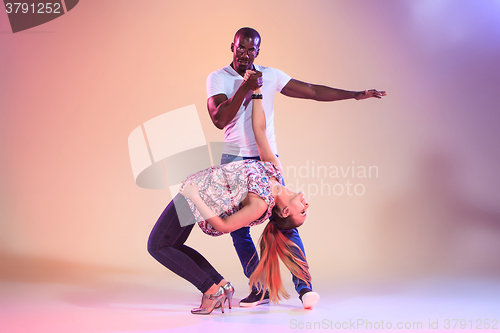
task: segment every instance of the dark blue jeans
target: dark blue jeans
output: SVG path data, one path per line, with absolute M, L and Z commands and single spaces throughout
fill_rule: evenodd
M 188 237 L 195 223 L 194 217 L 186 200 L 181 194 L 177 194 L 165 209 L 154 226 L 149 237 L 148 244 L 148 251 L 156 260 L 176 274 L 190 282 L 199 290 L 204 294 L 214 284 L 218 284 L 223 278 L 203 256 L 195 250 L 185 245 L 184 244 Z M 192 218 L 192 223 L 182 228 L 178 217 L 181 216 L 183 221 L 188 221 Z
M 244 227 L 230 233 L 233 239 L 233 243 L 243 268 L 245 276 L 249 278 L 255 269 L 259 262 L 259 260 L 255 246 L 250 234 L 250 227 Z M 305 255 L 305 250 L 297 229 L 284 230 L 279 228 L 278 229 L 281 233 L 299 247 Z M 260 156 L 252 157 L 245 157 L 223 154 L 221 160 L 221 165 L 235 161 L 249 159 L 260 160 Z M 310 287 L 305 282 L 294 276 L 292 279 L 296 290 L 299 295 L 302 289 Z M 306 261 L 306 258 L 301 258 L 305 261 Z

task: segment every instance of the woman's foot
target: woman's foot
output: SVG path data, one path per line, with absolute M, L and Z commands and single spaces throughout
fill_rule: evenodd
M 225 284 L 221 286 L 224 290 L 224 294 L 225 296 L 222 302 L 223 304 L 227 299 L 229 309 L 231 309 L 232 305 L 232 299 L 235 291 L 234 287 L 230 282 L 226 282 Z
M 222 303 L 225 303 L 225 300 L 228 300 L 228 305 L 230 310 L 232 307 L 232 300 L 234 293 L 235 290 L 233 285 L 225 280 L 223 280 L 217 285 L 223 288 L 224 290 L 225 297 Z M 217 304 L 216 309 L 220 308 L 221 306 L 221 304 Z
M 193 314 L 199 314 L 208 315 L 220 304 L 222 312 L 224 314 L 224 306 L 225 294 L 223 288 L 216 285 L 214 285 L 217 292 L 213 293 L 214 288 L 212 286 L 202 297 L 202 302 L 199 308 L 192 309 L 191 312 Z

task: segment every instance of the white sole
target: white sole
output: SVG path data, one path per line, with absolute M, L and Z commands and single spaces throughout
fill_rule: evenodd
M 315 292 L 311 291 L 306 293 L 302 296 L 302 304 L 304 309 L 311 309 L 316 305 L 320 298 L 319 294 Z
M 264 299 L 251 303 L 244 303 L 240 302 L 239 305 L 241 307 L 252 307 L 257 306 L 263 304 L 267 304 L 269 303 L 269 299 Z

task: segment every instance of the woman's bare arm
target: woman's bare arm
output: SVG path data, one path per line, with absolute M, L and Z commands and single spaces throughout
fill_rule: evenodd
M 223 219 L 216 215 L 208 205 L 200 198 L 197 186 L 191 183 L 187 183 L 184 187 L 179 190 L 181 194 L 192 201 L 204 219 L 216 230 L 223 233 L 231 232 L 247 225 L 261 217 L 268 207 L 265 201 L 253 193 L 248 193 L 250 197 L 249 203 L 237 212 Z
M 273 152 L 266 134 L 266 119 L 262 101 L 262 99 L 253 99 L 252 118 L 252 126 L 259 154 L 261 160 L 271 162 L 277 166 L 280 171 L 282 171 L 282 167 L 280 162 L 277 156 Z M 261 89 L 259 88 L 256 90 L 254 90 L 254 94 L 261 94 Z M 263 98 L 267 98 L 264 95 Z

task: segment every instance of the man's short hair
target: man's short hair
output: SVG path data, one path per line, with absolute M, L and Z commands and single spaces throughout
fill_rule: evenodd
M 242 27 L 244 28 L 240 28 L 235 34 L 234 38 L 234 42 L 239 35 L 240 39 L 241 37 L 246 38 L 244 37 L 249 38 L 258 39 L 258 45 L 260 46 L 261 39 L 260 35 L 255 29 L 248 27 Z

